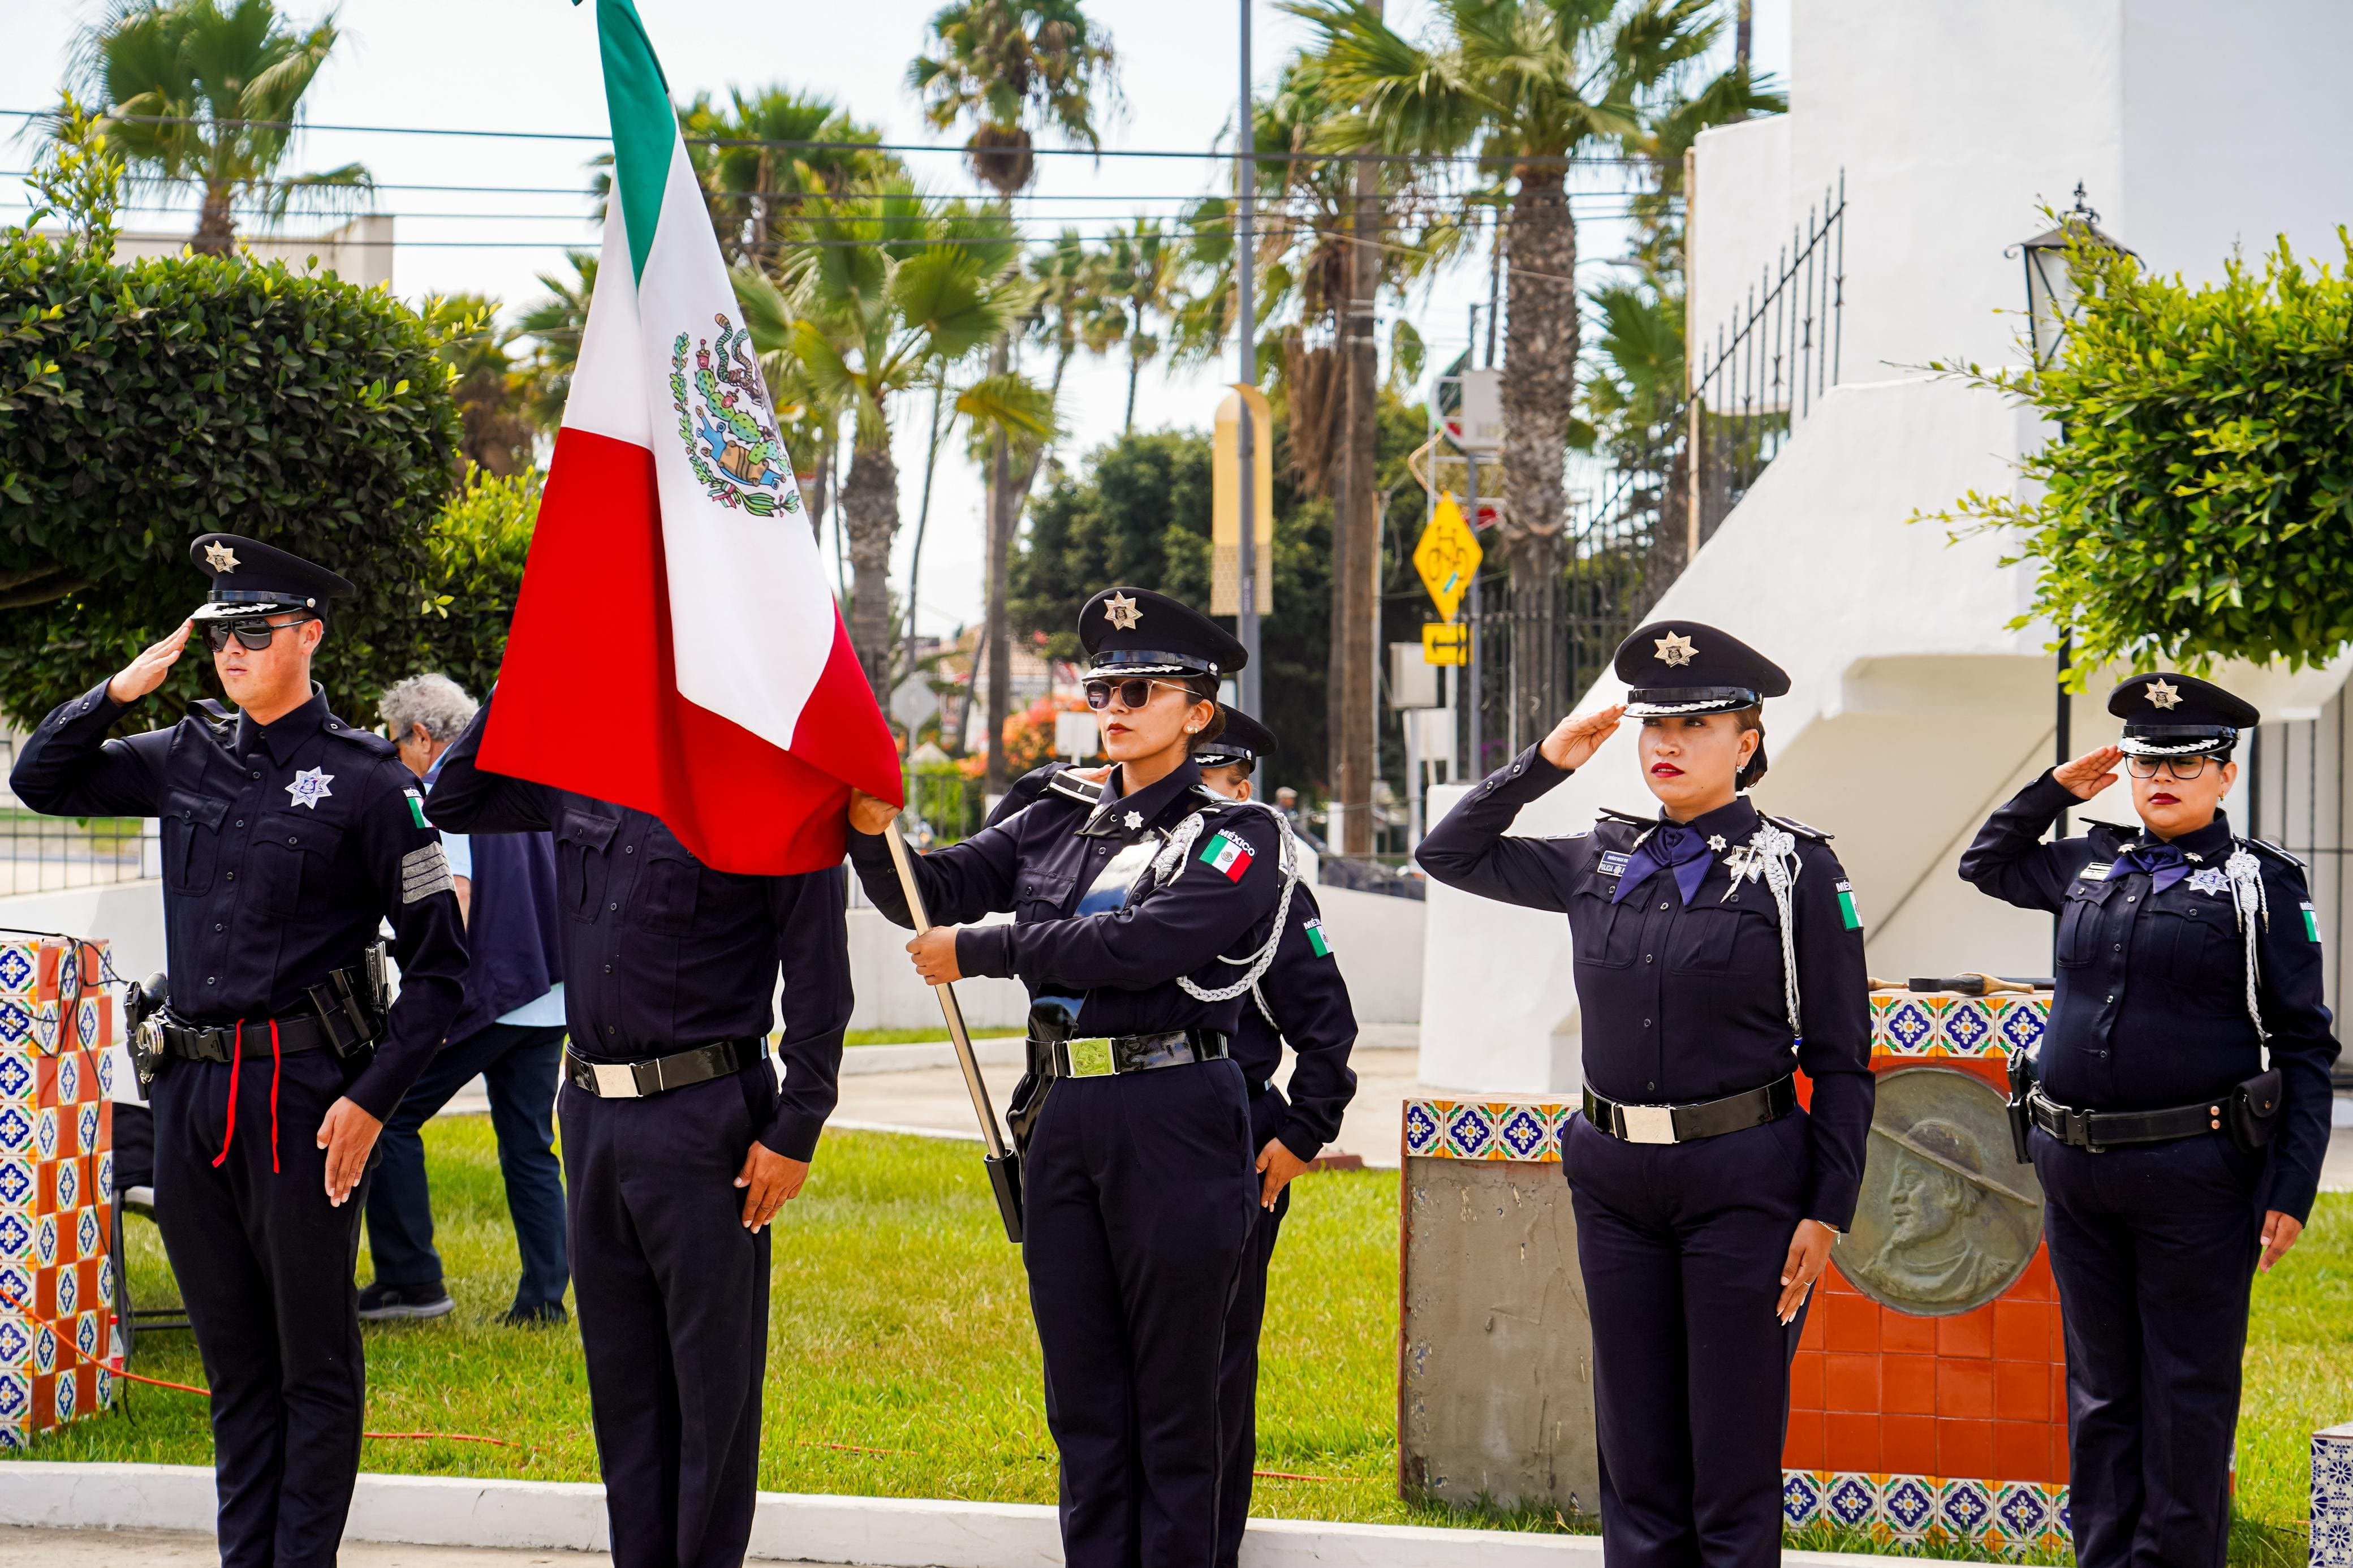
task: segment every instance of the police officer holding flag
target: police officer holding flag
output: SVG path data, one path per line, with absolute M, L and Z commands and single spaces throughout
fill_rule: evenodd
M 339 575 L 257 540 L 216 532 L 197 538 L 190 554 L 212 589 L 194 616 L 109 679 L 47 715 L 21 751 L 10 785 L 28 806 L 51 815 L 161 817 L 169 1005 L 142 1028 L 141 1073 L 153 1068 L 157 1219 L 211 1384 L 221 1558 L 226 1568 L 302 1568 L 333 1563 L 360 1461 L 364 1373 L 353 1274 L 363 1205 L 357 1197 L 378 1131 L 459 1010 L 467 959 L 457 900 L 440 844 L 393 743 L 335 717 L 311 675 L 332 599 L 355 591 Z M 108 740 L 114 723 L 162 684 L 199 627 L 235 712 L 206 700 L 170 727 Z M 385 1013 L 370 950 L 387 919 L 403 979 L 400 998 Z

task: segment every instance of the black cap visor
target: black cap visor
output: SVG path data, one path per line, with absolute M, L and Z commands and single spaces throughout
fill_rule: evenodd
M 1087 669 L 1088 676 L 1203 675 L 1215 676 L 1220 673 L 1213 662 L 1182 654 L 1149 649 L 1107 649 L 1095 652 Z
M 1736 711 L 1760 704 L 1760 694 L 1753 689 L 1738 687 L 1672 687 L 1669 688 L 1635 688 L 1629 690 L 1626 710 L 1627 716 L 1642 717 L 1701 714 Z
M 2232 727 L 2207 725 L 2151 725 L 2128 724 L 2117 743 L 2119 751 L 2131 756 L 2161 757 L 2221 754 L 2234 749 L 2241 731 Z

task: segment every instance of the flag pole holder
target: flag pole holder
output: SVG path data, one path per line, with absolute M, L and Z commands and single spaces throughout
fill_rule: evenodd
M 1006 1147 L 959 1004 L 949 982 L 933 985 L 981 1129 L 987 1152 L 984 1162 L 1009 1241 L 1018 1245 L 1023 1236 L 1018 1152 Z M 911 920 L 919 937 L 933 929 L 913 871 L 911 855 L 895 816 L 884 833 Z

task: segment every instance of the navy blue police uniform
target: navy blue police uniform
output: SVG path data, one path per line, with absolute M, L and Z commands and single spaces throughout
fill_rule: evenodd
M 1251 1147 L 1260 1151 L 1277 1139 L 1299 1160 L 1311 1163 L 1338 1132 L 1356 1082 L 1347 1060 L 1357 1032 L 1351 1002 L 1311 887 L 1295 886 L 1274 959 L 1241 1009 L 1229 1052 L 1244 1074 L 1250 1097 Z M 1219 1376 L 1219 1427 L 1223 1455 L 1216 1568 L 1234 1568 L 1246 1527 L 1256 1465 L 1255 1406 L 1269 1268 L 1293 1188 L 1286 1184 L 1271 1210 L 1261 1210 L 1247 1248 L 1226 1326 Z M 1202 769 L 1254 766 L 1275 749 L 1275 736 L 1252 718 L 1227 706 L 1221 733 L 1193 749 L 1194 763 Z M 1101 786 L 1070 775 L 1061 763 L 1050 763 L 1018 780 L 989 820 L 1002 821 L 1052 789 L 1094 806 Z M 1287 1094 L 1274 1084 L 1286 1040 L 1297 1058 Z
M 745 1229 L 735 1180 L 754 1139 L 778 1155 L 809 1162 L 836 1101 L 841 1044 L 851 1005 L 842 869 L 779 877 L 724 873 L 702 863 L 650 813 L 482 769 L 476 761 L 495 697 L 446 755 L 427 805 L 433 820 L 467 834 L 553 833 L 569 1040 L 558 1107 L 574 1286 L 617 1568 L 731 1568 L 743 1560 L 753 1524 L 768 1319 L 771 1231 Z M 785 987 L 782 1086 L 767 1056 L 780 964 Z
M 366 1183 L 339 1207 L 329 1201 L 317 1130 L 341 1097 L 380 1121 L 387 1119 L 460 1008 L 467 960 L 459 912 L 438 836 L 422 816 L 415 781 L 389 742 L 331 713 L 322 692 L 264 726 L 207 700 L 174 725 L 111 741 L 106 733 L 127 710 L 102 684 L 48 714 L 20 751 L 10 785 L 28 807 L 54 815 L 160 817 L 169 1001 L 140 1041 L 142 1074 L 153 1065 L 157 1220 L 210 1384 L 218 1499 L 217 1537 L 224 1568 L 290 1568 L 333 1563 L 360 1462 L 365 1370 L 353 1278 Z M 353 592 L 342 577 L 259 542 L 216 532 L 196 540 L 191 557 L 214 581 L 197 626 L 209 636 L 261 635 L 262 616 L 295 612 L 324 619 L 326 600 Z M 370 950 L 388 919 L 403 985 L 387 1016 L 371 979 Z
M 956 926 L 956 965 L 965 975 L 1018 976 L 1032 995 L 1029 1067 L 1008 1111 L 1023 1151 L 1024 1258 L 1043 1356 L 1048 1421 L 1060 1453 L 1060 1522 L 1071 1568 L 1167 1568 L 1208 1564 L 1215 1549 L 1220 1477 L 1219 1375 L 1225 1321 L 1258 1208 L 1247 1085 L 1229 1047 L 1249 987 L 1270 960 L 1284 891 L 1278 830 L 1261 810 L 1209 794 L 1192 762 L 1133 792 L 1115 768 L 1095 804 L 1048 788 L 1026 809 L 958 844 L 913 858 L 921 896 L 933 921 Z M 1145 589 L 1098 594 L 1081 613 L 1091 680 L 1213 679 L 1240 667 L 1240 645 L 1191 608 Z M 851 832 L 849 855 L 872 901 L 894 922 L 912 924 L 884 838 Z M 968 924 L 1009 910 L 1011 923 Z
M 2229 1479 L 2253 1279 L 2265 1210 L 2308 1218 L 2330 1130 L 2329 1068 L 2339 1051 L 2323 997 L 2322 952 L 2302 864 L 2271 845 L 2234 837 L 2226 816 L 2172 839 L 2103 824 L 2053 843 L 2039 841 L 2077 797 L 2048 772 L 1992 816 L 1960 861 L 1960 876 L 1996 899 L 2058 915 L 2055 996 L 2024 1109 L 2066 1339 L 2072 1528 L 2084 1568 L 2154 1563 L 2219 1566 L 2224 1560 L 2230 1519 Z M 2119 745 L 2131 760 L 2205 757 L 2218 768 L 2261 716 L 2251 704 L 2201 679 L 2167 672 L 2134 678 L 2116 688 L 2109 710 L 2127 721 Z
M 1569 1121 L 1563 1151 L 1591 1321 L 1605 1551 L 1612 1564 L 1776 1564 L 1780 1557 L 1780 1467 L 1792 1357 L 1804 1322 L 1778 1321 L 1780 1268 L 1799 1220 L 1846 1230 L 1856 1204 L 1873 1101 L 1862 938 L 1843 870 L 1820 831 L 1758 812 L 1745 795 L 1685 824 L 1606 812 L 1590 833 L 1539 840 L 1505 835 L 1518 811 L 1567 777 L 1533 747 L 1492 774 L 1424 838 L 1417 858 L 1431 877 L 1471 893 L 1567 915 L 1582 1020 L 1583 1111 Z M 1682 622 L 1641 627 L 1618 650 L 1616 672 L 1630 684 L 1630 718 L 1737 711 L 1788 691 L 1788 677 L 1757 652 L 1711 626 Z M 1796 1105 L 1794 1069 L 1811 1079 L 1810 1112 Z M 1762 772 L 1762 743 L 1742 783 Z

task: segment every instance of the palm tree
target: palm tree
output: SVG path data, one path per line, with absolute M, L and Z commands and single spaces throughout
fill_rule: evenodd
M 934 14 L 929 26 L 935 50 L 917 57 L 910 65 L 907 82 L 923 100 L 927 122 L 942 131 L 968 119 L 975 126 L 965 146 L 975 177 L 1006 197 L 1028 186 L 1035 174 L 1033 121 L 1053 129 L 1071 142 L 1100 151 L 1096 100 L 1116 107 L 1115 57 L 1108 35 L 1087 17 L 1079 0 L 955 0 Z
M 516 366 L 514 346 L 522 334 L 520 327 L 500 328 L 496 319 L 501 301 L 476 292 L 429 298 L 418 312 L 422 321 L 441 341 L 436 354 L 451 371 L 450 390 L 459 411 L 462 429 L 460 450 L 466 459 L 494 476 L 508 479 L 533 466 L 535 430 L 523 405 L 531 391 L 531 374 Z
M 1118 333 L 1127 351 L 1128 369 L 1124 429 L 1132 434 L 1137 386 L 1143 363 L 1159 353 L 1164 343 L 1152 324 L 1171 313 L 1176 298 L 1182 258 L 1158 219 L 1138 216 L 1128 229 L 1112 235 L 1104 258 L 1103 290 L 1107 303 L 1115 299 L 1123 309 Z
M 227 255 L 233 249 L 237 207 L 252 206 L 265 224 L 280 223 L 298 198 L 343 211 L 370 200 L 374 183 L 362 164 L 282 179 L 303 97 L 340 37 L 331 16 L 306 31 L 297 29 L 268 0 L 120 0 L 79 38 L 75 68 L 86 97 L 110 105 L 103 129 L 138 177 L 155 186 L 194 183 L 202 189 L 200 217 L 191 246 L 198 254 Z
M 807 290 L 783 344 L 815 397 L 841 406 L 850 426 L 854 449 L 839 494 L 852 568 L 850 636 L 871 682 L 886 697 L 894 644 L 887 575 L 891 549 L 899 527 L 899 477 L 891 448 L 892 402 L 965 358 L 1018 321 L 1034 293 L 1018 269 L 1018 244 L 1006 219 L 926 198 L 904 181 L 893 181 L 823 205 L 829 237 L 855 243 L 806 247 L 789 258 L 788 285 Z M 992 374 L 960 394 L 957 405 L 1042 435 L 1051 426 L 1005 377 Z
M 548 294 L 523 312 L 517 321 L 517 335 L 530 339 L 532 345 L 526 366 L 527 387 L 523 412 L 543 432 L 552 436 L 561 422 L 588 313 L 599 262 L 597 251 L 573 248 L 565 253 L 574 275 L 568 279 L 544 272 L 538 279 Z
M 709 135 L 716 144 L 706 144 L 705 184 L 729 259 L 768 268 L 796 238 L 811 237 L 804 208 L 813 198 L 839 196 L 860 180 L 879 180 L 903 174 L 903 167 L 892 154 L 841 147 L 790 147 L 754 143 L 807 142 L 880 142 L 880 131 L 854 121 L 830 99 L 775 85 L 753 92 L 731 88 L 729 112 L 703 111 L 691 134 Z
M 1598 141 L 1628 138 L 1642 130 L 1643 110 L 1715 41 L 1722 26 L 1710 0 L 1433 0 L 1437 19 L 1428 43 L 1409 43 L 1360 0 L 1282 0 L 1283 7 L 1311 23 L 1320 35 L 1319 62 L 1334 99 L 1359 106 L 1324 128 L 1320 140 L 1335 150 L 1366 148 L 1394 153 L 1448 154 L 1472 151 L 1509 171 L 1507 345 L 1502 388 L 1505 424 L 1501 541 L 1506 557 L 1550 575 L 1565 561 L 1563 455 L 1575 416 L 1579 331 L 1576 232 L 1566 189 L 1567 159 Z

